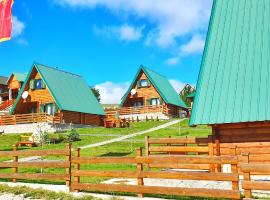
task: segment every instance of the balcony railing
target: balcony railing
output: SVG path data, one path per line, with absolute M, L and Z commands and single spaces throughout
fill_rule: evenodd
M 124 115 L 144 114 L 151 113 L 162 113 L 166 115 L 169 115 L 169 110 L 166 106 L 162 105 L 158 105 L 156 106 L 150 106 L 132 107 L 126 107 L 118 108 L 114 110 L 107 110 L 106 112 L 107 116 L 115 116 L 117 111 L 119 116 Z
M 45 113 L 32 113 L 30 114 L 26 114 L 10 115 L 6 115 L 0 116 L 0 125 L 13 125 L 20 124 L 37 123 L 46 122 L 54 124 L 61 123 L 60 121 L 60 117 L 58 116 L 52 116 Z

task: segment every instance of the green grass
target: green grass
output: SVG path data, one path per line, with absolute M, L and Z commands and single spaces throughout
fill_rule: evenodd
M 0 185 L 0 194 L 3 193 L 18 195 L 23 195 L 25 199 L 26 198 L 42 199 L 47 200 L 57 199 L 58 200 L 100 200 L 97 198 L 95 198 L 89 195 L 80 197 L 74 197 L 73 195 L 62 192 L 57 192 L 49 191 L 42 189 L 34 189 L 27 187 L 23 186 L 19 187 L 10 187 L 6 185 Z

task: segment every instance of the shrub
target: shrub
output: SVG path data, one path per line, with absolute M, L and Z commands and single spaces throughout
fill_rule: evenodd
M 80 139 L 79 133 L 76 133 L 78 132 L 74 129 L 73 129 L 69 131 L 67 135 L 67 139 L 69 143 L 70 142 L 79 141 Z
M 60 134 L 50 134 L 49 137 L 49 141 L 52 143 L 57 144 L 65 141 L 66 139 L 66 137 L 64 135 Z

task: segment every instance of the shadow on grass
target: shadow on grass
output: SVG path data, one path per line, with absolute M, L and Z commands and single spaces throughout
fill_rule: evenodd
M 131 154 L 131 152 L 110 152 L 100 155 L 102 157 L 121 157 L 126 156 Z

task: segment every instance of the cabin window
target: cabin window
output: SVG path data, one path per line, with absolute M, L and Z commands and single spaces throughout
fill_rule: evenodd
M 30 81 L 30 89 L 33 90 L 37 89 L 37 90 L 46 88 L 46 86 L 43 80 L 41 79 L 35 79 L 34 81 L 34 79 Z
M 137 101 L 133 102 L 133 107 L 142 107 L 143 105 L 143 101 Z
M 56 112 L 56 107 L 54 103 L 50 103 L 46 104 L 41 104 L 40 107 L 40 112 L 45 113 L 49 115 L 54 115 Z
M 161 103 L 161 102 L 159 98 L 153 98 L 149 100 L 149 104 L 153 106 L 160 105 Z
M 52 103 L 48 104 L 45 105 L 45 110 L 46 114 L 50 115 L 54 115 L 55 113 L 55 105 Z
M 139 80 L 138 83 L 138 87 L 149 87 L 150 85 L 150 84 L 149 80 L 145 79 L 141 79 L 143 80 Z

